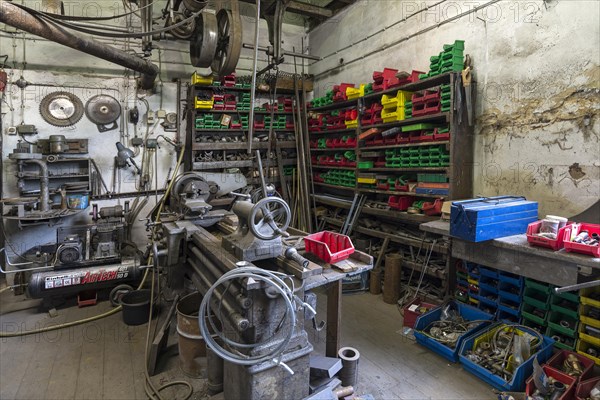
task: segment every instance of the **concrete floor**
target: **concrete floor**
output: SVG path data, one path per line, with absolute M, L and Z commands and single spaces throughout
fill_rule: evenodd
M 145 399 L 143 373 L 146 326 L 128 327 L 122 323 L 120 313 L 97 321 L 63 330 L 22 337 L 0 339 L 0 399 Z M 448 364 L 444 359 L 416 344 L 401 333 L 401 317 L 396 307 L 382 302 L 381 297 L 368 294 L 344 295 L 342 345 L 356 347 L 361 353 L 357 394 L 371 393 L 376 399 L 395 399 L 478 400 L 495 398 L 490 387 L 464 371 L 459 365 Z M 85 308 L 69 307 L 59 309 L 58 317 L 52 318 L 36 309 L 12 312 L 0 316 L 1 331 L 25 330 L 90 317 L 111 309 L 110 305 L 105 301 L 95 306 Z M 184 378 L 195 386 L 192 399 L 207 399 L 204 379 L 190 379 L 183 376 L 178 366 L 176 338 L 171 336 L 166 356 L 162 357 L 159 366 L 161 373 L 153 378 L 157 385 Z M 324 333 L 308 332 L 317 352 L 324 353 Z M 165 399 L 181 398 L 183 388 L 169 388 L 163 392 Z M 0 304 L 14 303 L 15 299 L 10 292 L 0 294 Z M 324 315 L 324 301 L 320 298 L 319 315 Z

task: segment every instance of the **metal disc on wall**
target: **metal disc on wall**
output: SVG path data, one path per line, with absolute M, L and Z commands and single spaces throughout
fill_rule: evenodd
M 40 114 L 45 121 L 52 125 L 60 127 L 65 127 L 73 125 L 79 121 L 83 115 L 83 104 L 79 98 L 71 93 L 61 91 L 51 93 L 44 97 L 40 103 Z
M 217 18 L 213 13 L 203 12 L 197 17 L 195 29 L 190 40 L 190 56 L 191 62 L 194 67 L 207 68 L 211 66 L 216 54 L 218 42 L 218 37 Z
M 115 129 L 118 127 L 116 122 L 121 113 L 121 106 L 118 100 L 111 96 L 107 95 L 96 95 L 88 100 L 85 107 L 85 113 L 88 119 L 93 123 L 97 125 L 99 131 L 103 132 Z

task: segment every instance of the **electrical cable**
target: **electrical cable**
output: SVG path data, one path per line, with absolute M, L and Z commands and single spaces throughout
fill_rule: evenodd
M 168 27 L 146 32 L 134 33 L 110 33 L 103 31 L 99 31 L 91 29 L 87 29 L 80 26 L 74 25 L 22 5 L 15 4 L 25 11 L 26 11 L 33 15 L 42 18 L 47 22 L 80 32 L 97 36 L 113 38 L 142 38 L 168 32 L 192 21 L 202 13 L 200 12 L 196 12 L 189 17 Z
M 40 11 L 35 10 L 21 4 L 13 2 L 14 5 L 28 11 L 34 11 L 38 14 L 61 20 L 72 21 L 105 21 L 117 19 L 131 15 L 137 13 L 137 11 L 153 6 L 155 2 L 152 2 L 147 5 L 143 7 L 138 8 L 138 10 L 134 10 L 130 7 L 126 7 L 133 11 L 122 14 L 106 17 L 95 17 L 75 16 L 71 16 Z

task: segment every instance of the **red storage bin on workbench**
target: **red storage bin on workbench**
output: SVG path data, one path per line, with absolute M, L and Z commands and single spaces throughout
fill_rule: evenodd
M 600 382 L 600 377 L 596 377 L 580 382 L 578 386 L 575 393 L 575 400 L 586 400 L 589 398 L 591 390 Z
M 567 252 L 575 252 L 590 255 L 596 257 L 600 257 L 600 245 L 595 246 L 572 242 L 570 238 L 576 236 L 583 231 L 588 231 L 590 237 L 595 233 L 600 235 L 600 225 L 581 223 L 575 223 L 565 227 L 563 240 L 564 242 L 564 247 Z
M 572 222 L 568 222 L 566 226 L 563 227 L 558 230 L 556 239 L 552 239 L 537 235 L 539 232 L 543 221 L 537 221 L 529 224 L 526 232 L 527 239 L 529 244 L 533 246 L 543 247 L 552 249 L 556 251 L 563 248 L 564 242 L 564 232 L 566 227 L 572 224 Z
M 353 244 L 348 236 L 328 231 L 324 231 L 306 236 L 304 239 L 306 251 L 313 254 L 328 263 L 334 263 L 348 258 L 355 250 Z
M 583 381 L 593 377 L 594 361 L 589 358 L 575 352 L 566 350 L 561 350 L 550 358 L 545 364 L 553 368 L 562 372 L 563 366 L 565 361 L 569 355 L 574 355 L 582 365 L 583 369 L 583 374 L 579 377 L 574 377 L 578 381 Z

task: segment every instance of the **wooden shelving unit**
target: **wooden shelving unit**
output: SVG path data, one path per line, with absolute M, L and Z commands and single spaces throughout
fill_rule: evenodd
M 237 104 L 242 103 L 242 95 L 248 97 L 251 88 L 245 87 L 208 86 L 193 84 L 188 86 L 187 100 L 188 108 L 186 120 L 186 148 L 184 158 L 184 164 L 186 171 L 211 171 L 239 168 L 243 173 L 247 173 L 251 170 L 257 168 L 254 151 L 260 149 L 263 166 L 269 165 L 270 174 L 269 181 L 282 184 L 283 167 L 294 167 L 297 163 L 296 152 L 295 129 L 289 127 L 289 122 L 293 121 L 293 112 L 280 110 L 254 110 L 255 115 L 262 117 L 272 116 L 276 118 L 285 116 L 288 127 L 270 129 L 266 124 L 264 128 L 254 130 L 254 139 L 252 145 L 253 153 L 248 155 L 248 127 L 239 129 L 212 127 L 196 127 L 196 121 L 199 116 L 213 115 L 213 121 L 219 121 L 226 114 L 239 121 L 251 114 L 249 109 L 237 110 Z M 195 108 L 195 100 L 198 95 L 208 93 L 213 95 L 232 95 L 236 100 L 236 109 L 217 109 Z M 259 101 L 249 105 L 246 101 L 246 108 L 264 103 L 278 102 L 270 93 L 257 91 L 256 95 Z M 284 91 L 277 89 L 277 97 L 291 98 L 289 91 Z M 249 177 L 249 184 L 257 184 L 256 179 Z M 205 160 L 206 154 L 211 154 L 214 159 Z M 272 155 L 282 155 L 281 159 L 273 159 Z
M 337 138 L 344 136 L 351 136 L 357 139 L 354 148 L 310 148 L 310 154 L 313 158 L 312 165 L 313 175 L 338 170 L 352 170 L 358 177 L 364 174 L 369 174 L 399 176 L 407 174 L 430 173 L 447 175 L 449 184 L 448 195 L 418 194 L 412 191 L 401 191 L 391 187 L 387 190 L 358 184 L 354 187 L 341 186 L 329 183 L 314 182 L 313 200 L 316 204 L 335 209 L 350 210 L 354 195 L 365 195 L 369 206 L 363 206 L 360 211 L 360 218 L 376 219 L 387 224 L 396 224 L 399 228 L 399 233 L 395 234 L 368 228 L 358 222 L 353 228 L 353 233 L 382 240 L 388 239 L 392 243 L 405 249 L 411 248 L 410 255 L 422 249 L 421 256 L 431 245 L 430 238 L 418 239 L 422 234 L 418 229 L 419 224 L 436 220 L 440 217 L 405 212 L 385 207 L 390 196 L 411 196 L 418 200 L 433 202 L 436 199 L 448 200 L 472 197 L 473 157 L 473 129 L 467 124 L 467 113 L 465 108 L 438 113 L 385 123 L 361 125 L 362 116 L 361 112 L 382 99 L 383 95 L 395 95 L 398 91 L 415 92 L 447 85 L 451 88 L 450 103 L 454 105 L 455 87 L 463 87 L 457 80 L 461 80 L 460 73 L 450 72 L 402 86 L 366 95 L 357 99 L 334 103 L 329 105 L 307 110 L 314 114 L 353 109 L 358 110 L 358 128 L 327 130 L 309 133 L 310 140 Z M 380 144 L 367 147 L 364 141 L 358 140 L 360 134 L 372 128 L 376 128 L 382 131 L 396 127 L 400 128 L 416 124 L 433 124 L 437 126 L 446 125 L 450 127 L 450 138 L 436 141 Z M 381 166 L 364 169 L 358 168 L 360 162 L 367 160 L 373 160 L 377 157 L 385 157 L 385 152 L 390 150 L 415 149 L 424 146 L 443 146 L 449 155 L 449 164 L 444 166 L 429 166 L 401 167 Z M 438 280 L 440 287 L 448 292 L 451 278 L 451 270 L 448 244 L 437 244 L 432 247 L 433 254 L 447 265 L 445 269 L 426 268 L 425 274 Z M 332 156 L 336 153 L 343 153 L 349 150 L 355 152 L 357 167 L 326 165 L 320 165 L 314 161 L 314 157 Z M 404 259 L 402 268 L 414 270 L 416 275 L 422 272 L 422 263 Z M 335 218 L 323 217 L 324 223 L 337 229 L 342 227 L 345 216 Z M 415 233 L 412 237 L 401 233 L 401 227 L 408 227 Z

